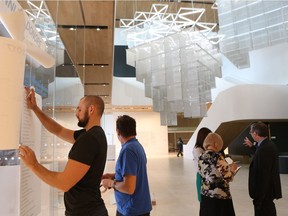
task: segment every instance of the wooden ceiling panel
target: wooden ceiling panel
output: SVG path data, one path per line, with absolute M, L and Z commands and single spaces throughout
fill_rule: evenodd
M 88 26 L 108 26 L 109 30 L 114 28 L 114 20 L 113 22 L 114 14 L 114 1 L 84 1 L 82 0 L 81 4 L 82 2 L 83 11 L 85 11 L 84 15 L 85 23 Z
M 214 22 L 218 23 L 218 20 L 217 11 L 211 8 L 214 2 L 213 0 L 206 0 L 198 1 L 196 2 L 198 3 L 192 2 L 179 2 L 177 1 L 173 2 L 169 2 L 167 1 L 161 2 L 153 0 L 149 0 L 151 1 L 117 1 L 116 4 L 116 26 L 119 27 L 119 20 L 122 19 L 133 19 L 136 11 L 146 12 L 150 12 L 152 4 L 164 4 L 169 5 L 167 12 L 168 13 L 177 13 L 181 7 L 186 8 L 192 8 L 190 7 L 199 8 L 204 8 L 205 12 L 200 21 L 203 22 Z M 193 16 L 188 17 L 192 19 L 193 19 Z M 196 20 L 196 18 L 198 16 L 194 16 Z
M 84 78 L 85 83 L 106 83 L 113 84 L 111 83 L 112 77 L 110 70 L 111 71 L 110 69 L 109 73 L 90 72 L 86 71 L 85 71 L 84 75 L 85 73 L 85 78 Z
M 85 35 L 86 46 L 85 47 L 85 54 L 86 64 L 106 64 L 110 65 L 112 64 L 113 56 L 112 57 L 113 51 L 113 30 L 111 29 L 103 29 L 99 31 L 97 31 L 94 29 L 87 29 Z M 81 60 L 76 59 L 79 61 Z
M 107 104 L 111 104 L 111 96 L 101 96 L 101 97 L 103 100 L 105 104 L 105 110 L 106 108 L 107 106 L 108 108 Z M 105 111 L 105 112 L 106 112 L 107 111 Z
M 111 86 L 112 76 L 112 72 L 111 74 L 112 68 L 112 66 L 110 65 L 108 66 L 103 67 L 97 66 L 87 66 L 84 68 L 81 66 L 76 66 L 78 73 L 79 76 L 83 84 L 84 83 L 109 83 Z
M 95 29 L 79 29 L 72 31 L 68 29 L 58 28 L 59 33 L 62 40 L 72 61 L 75 65 L 82 64 L 101 64 L 105 65 L 106 64 L 111 65 L 113 58 L 113 45 L 112 41 L 113 35 L 113 31 L 105 29 L 100 31 L 96 31 Z M 85 55 L 84 52 L 84 46 L 85 48 Z
M 79 0 L 66 1 L 60 0 L 62 1 L 45 1 L 46 6 L 48 9 L 56 25 L 84 25 L 84 21 L 83 19 L 81 5 Z
M 157 3 L 154 1 L 150 1 L 146 0 L 148 1 L 117 1 L 116 4 L 116 27 L 119 27 L 119 20 L 122 19 L 133 19 L 136 11 L 145 11 L 149 12 L 153 3 Z
M 88 84 L 90 85 L 85 84 L 84 87 L 84 91 L 86 95 L 98 95 L 103 96 L 108 95 L 106 96 L 111 96 L 111 86 L 109 85 L 104 86 L 102 85 L 92 85 Z
M 30 7 L 28 3 L 26 2 L 28 1 L 18 1 L 18 2 L 24 10 L 27 9 L 31 8 Z M 36 1 L 36 3 L 37 3 L 37 2 Z
M 62 41 L 71 59 L 84 86 L 84 91 L 85 95 L 102 95 L 105 103 L 111 103 L 111 94 L 113 54 L 114 11 L 114 1 L 100 1 L 79 0 L 75 1 L 71 1 L 61 2 L 58 11 L 54 1 L 47 4 L 51 13 L 55 18 L 57 11 L 59 15 L 58 31 Z M 108 29 L 102 29 L 99 31 L 95 30 L 97 26 L 108 26 Z M 69 26 L 76 27 L 76 30 L 70 31 Z M 104 69 L 97 65 L 105 65 Z
M 84 60 L 84 49 L 83 51 L 84 43 L 84 30 L 82 29 L 80 29 L 72 31 L 68 29 L 58 28 L 58 31 L 62 41 L 67 51 L 67 52 L 71 59 L 74 64 L 75 65 L 79 64 L 83 64 Z

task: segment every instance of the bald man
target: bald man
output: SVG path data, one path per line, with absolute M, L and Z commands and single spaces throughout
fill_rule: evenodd
M 53 134 L 73 145 L 68 155 L 68 160 L 66 165 L 64 171 L 60 172 L 48 170 L 37 161 L 34 151 L 27 146 L 23 145 L 19 146 L 19 155 L 26 166 L 42 180 L 49 185 L 64 191 L 65 216 L 81 216 L 85 215 L 94 216 L 109 216 L 101 195 L 99 187 L 105 166 L 107 154 L 107 141 L 104 131 L 101 127 L 101 120 L 104 110 L 104 102 L 99 96 L 86 96 L 81 99 L 77 107 L 76 114 L 78 121 L 78 126 L 84 129 L 74 131 L 62 126 L 48 116 L 37 106 L 34 89 L 25 87 L 27 94 L 27 107 L 32 110 L 46 129 Z

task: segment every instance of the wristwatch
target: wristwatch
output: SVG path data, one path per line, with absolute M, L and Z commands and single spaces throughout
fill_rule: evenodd
M 117 181 L 114 179 L 112 187 L 114 190 L 118 190 L 115 188 L 116 186 Z

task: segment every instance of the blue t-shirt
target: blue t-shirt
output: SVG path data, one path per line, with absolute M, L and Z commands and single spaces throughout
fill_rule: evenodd
M 142 146 L 135 137 L 122 145 L 122 147 L 116 164 L 115 171 L 115 181 L 123 181 L 125 175 L 131 175 L 136 176 L 136 186 L 134 194 L 130 195 L 115 190 L 115 197 L 117 204 L 117 211 L 126 216 L 134 216 L 149 213 L 152 209 L 149 186 L 148 181 L 147 171 L 146 167 L 147 161 L 145 152 Z

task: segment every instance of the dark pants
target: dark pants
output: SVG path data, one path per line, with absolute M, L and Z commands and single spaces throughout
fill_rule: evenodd
M 107 209 L 106 208 L 106 207 L 103 208 L 95 210 L 97 211 L 93 213 L 86 214 L 84 215 L 95 216 L 109 216 L 108 213 Z M 66 212 L 65 211 L 65 216 L 69 216 L 72 215 L 70 216 L 74 215 L 75 216 L 75 214 L 70 214 Z
M 278 215 L 276 213 L 276 208 L 274 203 L 273 200 L 269 201 L 266 201 L 261 204 L 262 205 L 257 205 L 257 203 L 253 200 L 255 216 L 274 216 Z
M 149 213 L 142 214 L 140 215 L 136 215 L 139 216 L 150 216 L 150 211 Z M 126 216 L 122 214 L 117 211 L 116 216 Z
M 201 196 L 200 209 L 199 216 L 235 216 L 235 213 L 232 199 L 220 199 L 212 198 L 202 195 Z
M 180 150 L 177 154 L 177 157 L 179 157 L 179 155 L 183 156 L 183 154 Z

